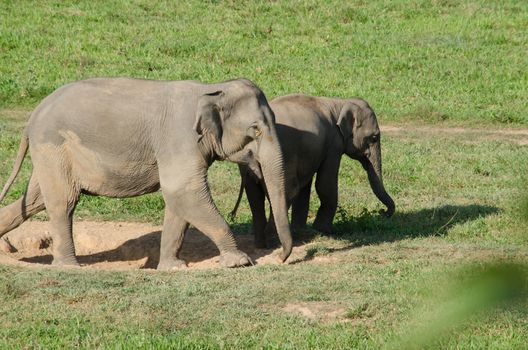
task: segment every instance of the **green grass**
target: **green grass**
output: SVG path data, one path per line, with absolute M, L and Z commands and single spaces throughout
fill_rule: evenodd
M 0 348 L 34 347 L 49 348 L 179 348 L 183 349 L 254 348 L 278 349 L 345 348 L 377 349 L 381 347 L 397 349 L 414 342 L 441 349 L 523 349 L 528 332 L 526 296 L 505 306 L 486 297 L 484 306 L 474 302 L 472 288 L 458 299 L 457 287 L 486 269 L 489 261 L 518 261 L 526 273 L 528 257 L 526 223 L 521 214 L 526 202 L 520 201 L 523 177 L 528 171 L 526 146 L 506 141 L 465 139 L 456 134 L 437 137 L 409 130 L 402 136 L 383 136 L 385 184 L 397 203 L 397 212 L 392 219 L 383 219 L 376 213 L 381 207 L 370 190 L 364 172 L 357 162 L 344 158 L 340 175 L 340 207 L 335 221 L 336 235 L 321 236 L 310 230 L 300 234 L 300 239 L 309 242 L 304 258 L 285 266 L 260 266 L 246 269 L 193 271 L 170 273 L 68 270 L 0 266 L 0 293 L 5 299 L 0 308 Z M 104 220 L 128 220 L 161 223 L 164 205 L 158 193 L 147 196 L 123 200 L 84 196 L 76 211 L 76 218 Z M 225 216 L 234 204 L 239 182 L 236 165 L 217 161 L 210 170 L 210 180 L 216 202 Z M 4 111 L 0 119 L 0 176 L 3 184 L 10 171 L 23 122 Z M 245 199 L 232 227 L 240 234 L 248 234 L 251 217 Z M 30 162 L 26 160 L 23 173 L 6 200 L 12 201 L 22 193 L 30 171 Z M 289 305 L 324 309 L 314 320 L 293 311 L 285 311 Z M 318 203 L 313 195 L 309 221 L 313 220 Z M 340 315 L 336 320 L 326 316 L 334 311 Z M 528 283 L 525 272 L 520 278 L 521 284 Z M 464 269 L 469 264 L 476 266 L 478 271 Z
M 435 250 L 415 249 L 401 245 L 388 251 L 363 249 L 341 256 L 338 269 L 334 264 L 301 264 L 290 266 L 267 266 L 234 270 L 211 270 L 173 273 L 117 272 L 0 267 L 0 287 L 4 300 L 0 307 L 0 345 L 4 348 L 147 348 L 208 349 L 231 348 L 301 349 L 318 348 L 347 349 L 352 348 L 375 349 L 424 335 L 413 335 L 413 328 L 434 333 L 426 323 L 418 323 L 425 317 L 435 319 L 433 311 L 440 305 L 449 307 L 440 310 L 449 320 L 452 312 L 461 325 L 448 336 L 428 343 L 434 348 L 505 349 L 522 349 L 528 336 L 526 299 L 517 299 L 499 307 L 494 300 L 485 299 L 486 310 L 473 306 L 450 312 L 453 302 L 459 302 L 460 292 L 456 287 L 445 288 L 456 279 L 458 288 L 469 286 L 462 298 L 478 297 L 467 293 L 479 293 L 481 271 L 487 271 L 485 265 L 478 264 L 470 271 L 461 270 L 459 265 L 475 258 L 471 250 L 464 250 L 466 259 L 430 254 Z M 337 323 L 323 319 L 312 320 L 284 311 L 285 305 L 322 305 L 342 311 L 344 315 Z M 383 263 L 374 263 L 368 258 L 375 255 L 384 259 Z M 524 287 L 527 281 L 525 269 L 520 282 Z
M 94 76 L 130 76 L 158 79 L 197 79 L 210 82 L 244 76 L 256 81 L 270 97 L 297 91 L 319 95 L 362 96 L 371 102 L 382 122 L 410 123 L 410 129 L 398 135 L 383 135 L 383 165 L 385 185 L 397 204 L 395 217 L 383 220 L 376 212 L 382 207 L 371 192 L 365 173 L 356 161 L 344 158 L 340 172 L 339 207 L 333 236 L 322 236 L 310 230 L 298 234 L 299 239 L 309 242 L 303 259 L 287 265 L 177 272 L 73 270 L 0 266 L 0 348 L 135 348 L 210 349 L 233 348 L 296 349 L 403 348 L 417 344 L 436 349 L 525 349 L 528 336 L 527 272 L 528 248 L 527 146 L 478 134 L 438 134 L 412 130 L 412 123 L 482 126 L 489 130 L 507 126 L 524 127 L 528 124 L 527 85 L 528 6 L 522 1 L 380 1 L 285 2 L 175 2 L 127 1 L 57 2 L 1 1 L 0 6 L 0 108 L 0 156 L 0 183 L 4 184 L 11 170 L 22 128 L 32 108 L 45 96 L 66 82 Z M 131 199 L 112 199 L 83 196 L 76 212 L 76 219 L 141 221 L 161 224 L 164 204 L 158 193 Z M 216 162 L 209 171 L 214 198 L 223 216 L 232 209 L 240 182 L 235 164 Z M 23 193 L 32 165 L 26 159 L 22 172 L 3 204 L 11 202 Z M 239 234 L 248 234 L 251 218 L 245 198 L 232 228 Z M 320 310 L 312 319 L 290 308 Z M 309 220 L 313 221 L 318 200 L 313 195 Z
M 161 1 L 41 1 L 1 1 L 0 9 L 0 106 L 34 106 L 45 96 L 65 83 L 94 76 L 129 76 L 157 79 L 195 79 L 211 82 L 242 76 L 252 79 L 271 97 L 296 92 L 332 96 L 361 96 L 369 100 L 383 120 L 423 120 L 431 122 L 528 125 L 528 106 L 525 101 L 528 78 L 528 60 L 525 49 L 528 44 L 528 7 L 523 0 L 493 1 L 368 1 L 358 0 L 353 2 L 333 1 L 292 1 L 288 2 L 248 1 L 199 1 L 183 2 Z

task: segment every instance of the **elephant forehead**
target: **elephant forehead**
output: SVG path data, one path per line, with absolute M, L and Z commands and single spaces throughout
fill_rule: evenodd
M 255 95 L 250 93 L 246 93 L 242 94 L 238 94 L 232 97 L 232 112 L 236 113 L 239 112 L 245 113 L 252 112 L 250 113 L 260 112 L 260 105 L 259 101 Z
M 369 125 L 364 128 L 364 130 L 365 134 L 370 135 L 378 134 L 380 131 L 378 126 L 376 125 Z
M 379 127 L 375 116 L 373 113 L 369 113 L 362 118 L 363 119 L 361 123 L 361 129 L 367 134 L 371 134 L 378 133 L 379 131 Z

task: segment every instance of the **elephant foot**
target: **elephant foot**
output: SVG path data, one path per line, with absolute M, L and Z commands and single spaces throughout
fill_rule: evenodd
M 74 257 L 61 257 L 63 258 L 54 257 L 52 263 L 53 266 L 57 266 L 62 267 L 60 266 L 76 267 L 80 267 L 80 266 L 76 258 Z
M 221 253 L 220 258 L 220 262 L 221 266 L 230 268 L 251 265 L 253 265 L 253 263 L 248 255 L 238 250 L 230 251 Z
M 314 229 L 325 234 L 331 234 L 333 230 L 332 229 L 332 224 L 330 223 L 322 223 L 319 221 L 315 220 L 313 227 Z
M 173 271 L 185 269 L 187 268 L 187 264 L 184 260 L 173 258 L 175 259 L 167 259 L 163 261 L 160 261 L 157 267 L 157 270 L 164 271 Z

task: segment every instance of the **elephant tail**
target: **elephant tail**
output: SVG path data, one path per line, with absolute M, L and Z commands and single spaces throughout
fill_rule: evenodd
M 24 131 L 20 143 L 19 148 L 15 162 L 12 172 L 5 185 L 0 195 L 0 202 L 2 201 L 12 185 L 19 172 L 23 162 L 25 156 L 29 147 L 29 141 L 26 129 Z
M 244 174 L 241 174 L 241 179 L 238 197 L 234 207 L 232 211 L 230 212 L 229 216 L 231 221 L 233 221 L 235 219 L 237 212 L 239 206 L 241 201 L 244 190 L 245 185 L 245 181 L 247 174 L 248 173 Z

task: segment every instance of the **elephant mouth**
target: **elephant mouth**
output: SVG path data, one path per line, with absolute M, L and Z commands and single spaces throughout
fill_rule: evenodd
M 344 153 L 350 158 L 354 160 L 358 161 L 363 164 L 364 161 L 368 161 L 368 159 L 364 154 L 360 154 L 356 151 L 352 152 L 348 151 Z
M 261 166 L 257 160 L 251 149 L 243 149 L 229 156 L 228 155 L 228 160 L 247 167 L 251 170 L 252 176 L 254 176 L 256 180 L 261 181 L 263 180 L 263 175 L 262 171 Z
M 257 182 L 262 183 L 263 183 L 263 179 L 264 179 L 261 166 L 258 164 L 249 164 L 247 165 L 251 171 L 251 175 Z

